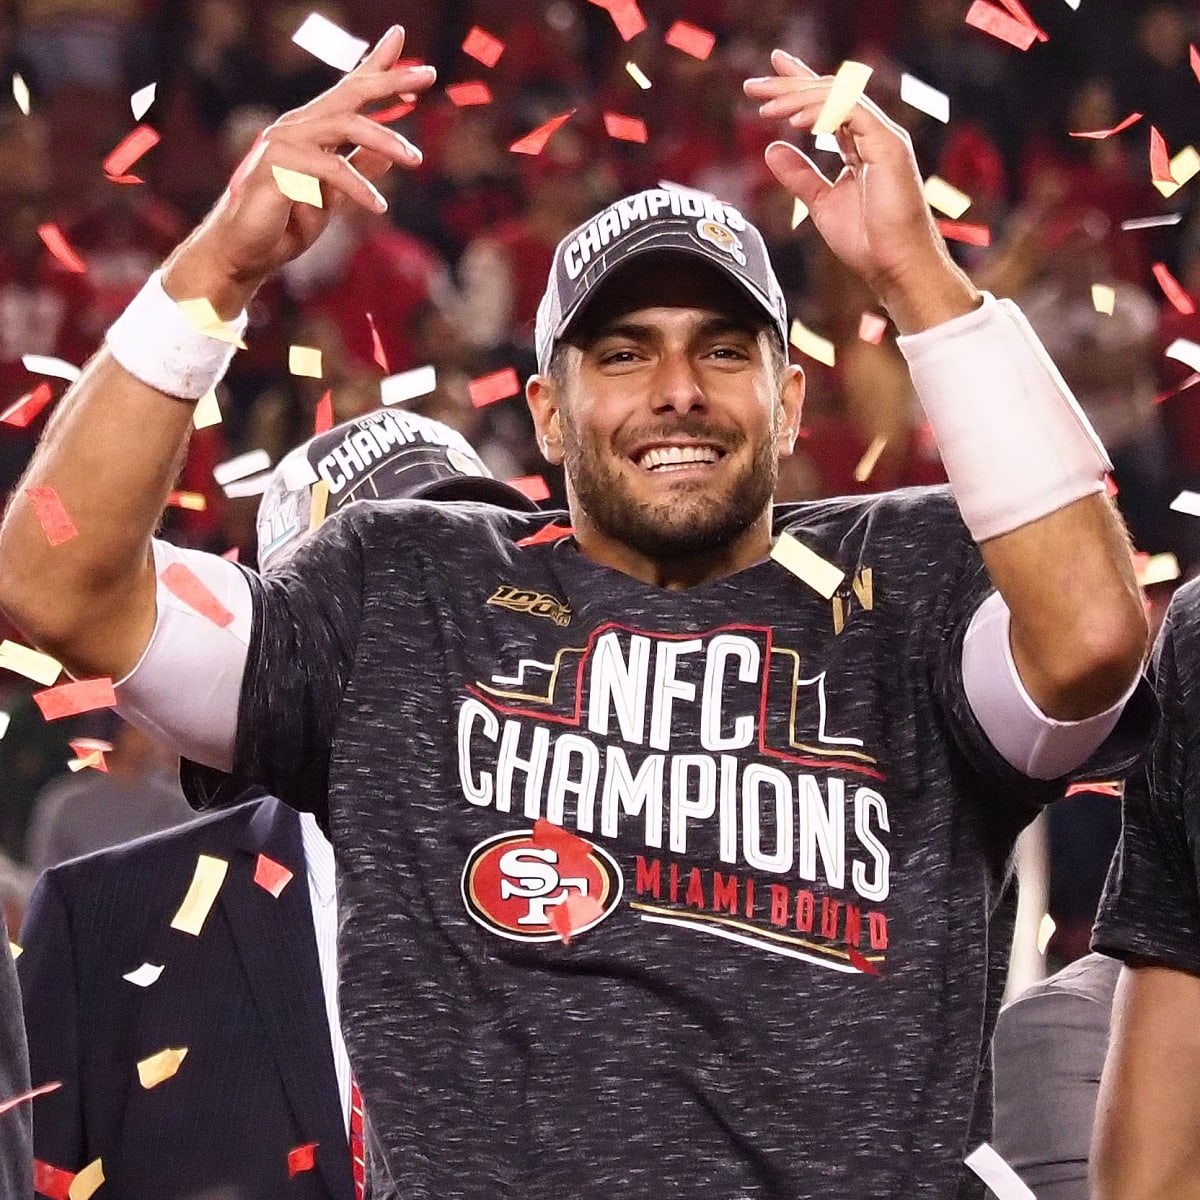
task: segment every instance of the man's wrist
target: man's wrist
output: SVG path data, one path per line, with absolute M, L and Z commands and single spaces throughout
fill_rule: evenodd
M 879 297 L 901 334 L 915 334 L 934 327 L 977 309 L 982 302 L 982 294 L 971 281 L 947 256 L 940 255 L 927 262 L 916 265 L 878 289 Z
M 230 321 L 244 311 L 263 280 L 243 278 L 224 264 L 222 257 L 199 237 L 196 232 L 176 249 L 164 264 L 162 270 L 162 286 L 167 295 L 176 302 L 192 299 L 204 298 L 209 300 L 220 317 Z

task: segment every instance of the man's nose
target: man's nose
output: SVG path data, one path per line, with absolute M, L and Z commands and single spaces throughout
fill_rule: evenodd
M 694 362 L 689 354 L 681 352 L 667 352 L 662 355 L 656 373 L 653 402 L 656 413 L 672 409 L 679 413 L 686 413 L 706 405 L 706 396 Z

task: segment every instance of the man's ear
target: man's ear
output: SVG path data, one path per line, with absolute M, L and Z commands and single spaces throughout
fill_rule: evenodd
M 561 465 L 563 458 L 559 408 L 559 399 L 557 386 L 551 376 L 536 374 L 529 378 L 526 385 L 526 398 L 533 422 L 538 445 L 544 457 L 553 465 Z
M 799 436 L 805 395 L 806 382 L 803 370 L 798 364 L 789 364 L 781 375 L 779 404 L 781 409 L 779 436 L 780 457 L 790 456 L 793 452 L 795 443 Z

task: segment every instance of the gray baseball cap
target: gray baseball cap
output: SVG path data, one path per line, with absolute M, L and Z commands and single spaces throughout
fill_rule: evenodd
M 313 490 L 322 479 L 328 488 L 324 517 L 357 499 L 402 499 L 475 500 L 522 511 L 539 511 L 536 505 L 517 489 L 495 478 L 469 442 L 459 432 L 437 421 L 409 412 L 384 408 L 361 415 L 312 438 L 283 456 L 275 469 L 260 502 L 256 519 L 259 568 L 283 559 L 310 532 Z
M 760 232 L 735 209 L 710 194 L 690 189 L 660 186 L 620 199 L 570 233 L 556 248 L 547 288 L 540 303 L 535 324 L 535 345 L 539 371 L 547 373 L 554 347 L 612 272 L 638 256 L 659 250 L 695 255 L 719 269 L 764 312 L 786 348 L 788 337 L 786 304 Z

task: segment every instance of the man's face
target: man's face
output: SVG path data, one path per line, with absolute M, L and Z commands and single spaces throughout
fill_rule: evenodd
M 652 561 L 680 560 L 727 551 L 765 520 L 777 478 L 779 455 L 792 452 L 803 390 L 795 367 L 780 374 L 765 321 L 738 289 L 715 270 L 685 257 L 650 256 L 632 263 L 602 290 L 571 334 L 550 404 L 540 405 L 531 393 L 540 440 L 550 457 L 564 463 L 573 514 L 602 536 Z

